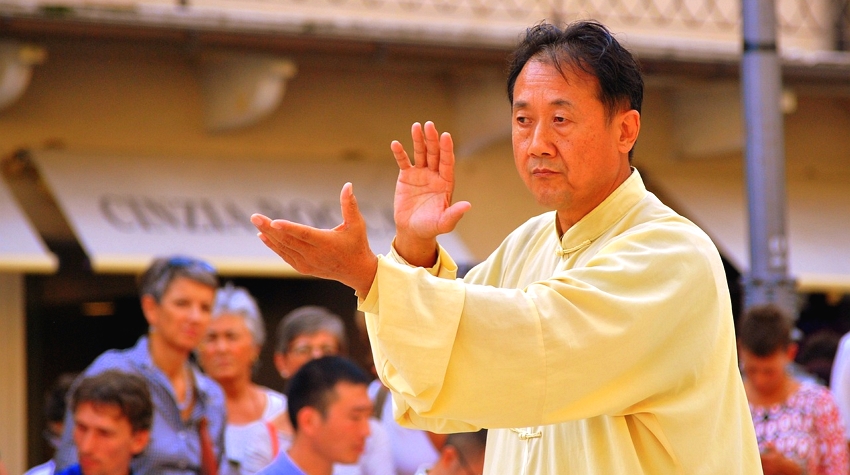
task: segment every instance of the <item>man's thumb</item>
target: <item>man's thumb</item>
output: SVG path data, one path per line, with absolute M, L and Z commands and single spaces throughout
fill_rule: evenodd
M 353 187 L 352 183 L 348 182 L 342 188 L 340 197 L 341 211 L 343 222 L 349 225 L 361 221 L 363 219 L 358 206 L 356 198 L 353 192 Z

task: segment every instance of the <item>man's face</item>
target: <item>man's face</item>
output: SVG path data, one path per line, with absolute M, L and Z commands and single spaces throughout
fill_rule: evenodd
M 561 224 L 572 225 L 597 206 L 630 175 L 628 153 L 639 131 L 639 115 L 635 110 L 617 112 L 610 121 L 598 96 L 599 84 L 595 77 L 565 65 L 563 76 L 552 64 L 533 57 L 523 68 L 516 80 L 512 108 L 512 138 L 515 164 L 522 179 L 540 204 L 557 211 Z
M 335 387 L 336 399 L 332 401 L 323 417 L 317 412 L 318 419 L 313 427 L 312 436 L 317 450 L 324 459 L 336 463 L 354 463 L 358 460 L 364 449 L 366 439 L 370 432 L 369 420 L 373 407 L 367 393 L 367 385 L 340 382 Z
M 429 475 L 479 475 L 483 473 L 484 465 L 485 453 L 483 449 L 474 454 L 466 452 L 459 448 L 450 444 L 446 444 L 441 451 L 440 457 L 429 472 Z
M 178 277 L 173 280 L 167 288 L 159 303 L 155 302 L 151 296 L 144 296 L 143 301 L 143 308 L 149 323 L 157 334 L 169 345 L 188 352 L 194 349 L 200 342 L 205 335 L 206 330 L 211 318 L 211 312 L 215 296 L 215 288 L 185 277 Z
M 259 348 L 254 342 L 251 333 L 246 324 L 245 318 L 240 315 L 233 315 L 225 314 L 219 316 L 210 323 L 207 329 L 206 335 L 198 349 L 199 362 L 208 375 L 220 383 L 227 381 L 250 377 L 253 365 L 259 355 Z
M 78 451 L 79 462 L 84 475 L 126 475 L 129 471 L 130 463 L 133 456 L 141 452 L 148 443 L 149 431 L 133 431 L 130 421 L 121 411 L 118 406 L 111 404 L 95 404 L 84 402 L 78 405 L 74 413 L 74 441 Z

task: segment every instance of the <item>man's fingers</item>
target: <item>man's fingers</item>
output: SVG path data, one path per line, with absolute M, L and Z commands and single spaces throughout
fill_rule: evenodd
M 410 159 L 402 144 L 397 141 L 393 141 L 390 146 L 391 150 L 396 161 L 399 167 L 399 169 L 404 170 L 412 166 Z
M 451 136 L 448 132 L 445 132 L 439 136 L 439 148 L 440 152 L 439 163 L 439 172 L 442 179 L 450 183 L 454 181 L 454 167 L 455 157 L 453 147 L 453 140 Z
M 414 166 L 422 168 L 426 166 L 427 162 L 426 152 L 427 154 L 427 148 L 424 135 L 421 124 L 415 121 L 411 128 L 411 134 L 413 143 L 414 161 Z
M 426 164 L 428 168 L 434 171 L 438 170 L 440 163 L 440 138 L 436 128 L 433 122 L 427 121 L 424 127 L 424 135 L 426 147 Z
M 271 219 L 259 213 L 251 214 L 250 220 L 253 225 L 257 228 L 262 231 L 263 227 L 266 227 L 271 221 Z
M 321 231 L 305 225 L 281 219 L 272 220 L 260 214 L 256 214 L 251 216 L 251 221 L 260 232 L 258 236 L 269 248 L 279 254 L 283 252 L 290 254 L 294 251 L 302 254 L 307 249 L 311 247 L 315 247 L 316 233 Z
M 471 204 L 466 201 L 460 201 L 453 204 L 445 210 L 440 220 L 438 232 L 441 234 L 447 233 L 453 231 L 457 224 L 466 212 L 471 208 Z
M 294 269 L 301 274 L 310 275 L 312 270 L 307 264 L 303 255 L 296 250 L 295 249 L 280 245 L 265 234 L 259 232 L 258 236 L 262 242 Z
M 352 183 L 348 182 L 342 187 L 340 198 L 341 208 L 341 212 L 343 219 L 342 225 L 348 227 L 353 226 L 359 226 L 363 221 L 363 217 L 359 210 L 359 206 L 353 191 L 353 187 Z

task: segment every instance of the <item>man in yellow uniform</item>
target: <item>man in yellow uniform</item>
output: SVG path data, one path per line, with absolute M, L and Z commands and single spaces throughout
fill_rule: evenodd
M 433 123 L 413 124 L 413 160 L 397 141 L 390 145 L 400 169 L 395 198 L 396 239 L 388 256 L 372 255 L 350 183 L 342 187 L 341 200 L 344 223 L 329 231 L 253 215 L 261 240 L 300 272 L 340 281 L 356 290 L 365 313 L 376 366 L 381 379 L 391 390 L 399 422 L 440 433 L 488 428 L 485 474 L 688 474 L 761 474 L 759 455 L 736 359 L 733 319 L 724 271 L 716 247 L 698 227 L 669 209 L 645 189 L 640 174 L 630 166 L 631 153 L 639 132 L 643 81 L 633 57 L 599 23 L 583 21 L 561 29 L 546 23 L 530 28 L 512 58 L 507 88 L 512 107 L 512 137 L 516 169 L 538 202 L 554 210 L 531 219 L 510 234 L 487 260 L 457 281 L 455 264 L 435 239 L 452 229 L 471 205 L 465 202 L 452 203 L 454 159 L 451 136 L 438 133 Z

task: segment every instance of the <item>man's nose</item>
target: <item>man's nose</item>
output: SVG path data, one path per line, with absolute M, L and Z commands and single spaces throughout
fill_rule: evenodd
M 76 442 L 78 452 L 82 454 L 91 452 L 91 451 L 96 445 L 93 435 L 89 433 L 85 433 L 87 434 L 78 435 Z
M 535 124 L 530 134 L 529 150 L 528 151 L 531 155 L 541 157 L 548 157 L 554 155 L 554 147 L 551 138 L 551 129 L 545 124 L 540 123 Z

